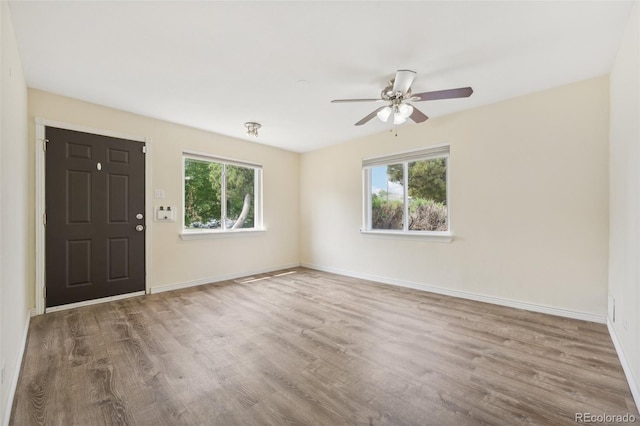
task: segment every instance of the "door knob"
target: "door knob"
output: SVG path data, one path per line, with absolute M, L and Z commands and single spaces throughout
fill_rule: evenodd
M 137 225 L 135 228 L 136 231 L 138 232 L 142 232 L 144 230 L 144 226 L 142 225 Z
M 136 215 L 136 219 L 140 220 L 143 219 L 143 214 L 139 213 L 137 214 Z

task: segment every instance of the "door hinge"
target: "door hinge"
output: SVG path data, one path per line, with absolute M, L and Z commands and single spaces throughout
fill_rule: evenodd
M 49 140 L 47 139 L 43 139 L 43 151 L 46 152 L 47 150 L 47 145 L 49 142 Z
M 146 154 L 147 150 L 146 145 L 143 145 L 142 148 L 142 153 L 145 154 Z
M 43 288 L 43 293 L 45 299 L 47 295 L 47 288 L 45 285 Z
M 47 221 L 47 214 L 45 213 L 43 213 L 43 225 L 45 225 L 46 227 Z

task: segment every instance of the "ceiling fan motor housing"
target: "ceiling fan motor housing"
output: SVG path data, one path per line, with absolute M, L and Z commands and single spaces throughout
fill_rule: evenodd
M 398 91 L 399 92 L 394 92 L 393 89 L 394 84 L 394 80 L 391 80 L 388 86 L 383 89 L 381 93 L 381 99 L 392 102 L 396 104 L 400 103 L 403 100 L 411 96 L 411 89 L 407 90 L 406 94 Z

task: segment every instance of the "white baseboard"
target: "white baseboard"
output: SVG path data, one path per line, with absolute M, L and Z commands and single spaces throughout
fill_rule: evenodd
M 610 335 L 619 358 L 629 386 L 634 400 L 636 405 L 636 407 L 640 407 L 640 388 L 633 375 L 631 367 L 626 357 L 611 321 L 608 317 L 607 320 L 607 325 Z
M 27 339 L 30 322 L 31 317 L 35 315 L 35 308 L 27 310 L 26 322 L 23 331 L 23 333 L 19 348 L 19 351 L 17 355 L 16 364 L 11 377 L 10 385 L 7 397 L 7 401 L 2 422 L 2 426 L 8 426 L 9 424 L 14 399 L 22 364 L 24 353 L 26 346 Z
M 503 298 L 483 295 L 464 291 L 456 290 L 409 281 L 350 271 L 341 269 L 306 263 L 302 262 L 301 266 L 311 269 L 327 272 L 393 285 L 415 289 L 439 294 L 477 301 L 498 305 L 520 309 L 570 318 L 605 324 L 606 322 L 606 316 L 540 305 Z
M 150 288 L 148 293 L 153 294 L 162 292 L 171 291 L 191 287 L 235 279 L 263 273 L 267 273 L 284 269 L 299 267 L 300 263 L 294 263 L 278 266 L 265 268 L 249 271 L 244 271 L 237 273 L 207 278 L 184 282 L 164 285 Z

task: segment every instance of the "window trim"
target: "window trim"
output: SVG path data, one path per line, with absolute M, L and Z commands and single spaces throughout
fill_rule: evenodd
M 250 235 L 266 231 L 263 224 L 263 166 L 257 163 L 198 152 L 185 150 L 182 153 L 181 159 L 182 163 L 182 205 L 181 230 L 180 235 L 181 239 L 186 240 L 213 238 L 235 235 Z M 190 229 L 185 227 L 185 213 L 186 209 L 185 194 L 185 159 L 191 159 L 218 163 L 223 165 L 223 169 L 221 195 L 222 200 L 226 200 L 226 174 L 224 173 L 227 165 L 237 166 L 254 169 L 254 228 L 228 229 Z M 226 210 L 226 202 L 221 202 L 221 219 L 223 226 L 225 226 Z
M 363 187 L 363 205 L 361 234 L 379 237 L 409 237 L 441 242 L 451 242 L 453 238 L 451 219 L 450 184 L 450 145 L 446 143 L 425 148 L 362 159 Z M 448 231 L 409 231 L 408 226 L 408 212 L 409 208 L 408 197 L 408 163 L 415 161 L 428 160 L 446 157 L 446 183 L 447 217 Z M 372 229 L 372 214 L 371 171 L 373 167 L 394 165 L 392 164 L 403 164 L 404 211 L 403 230 Z

